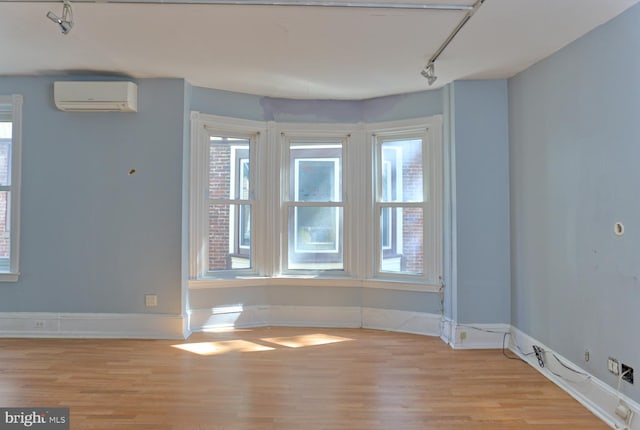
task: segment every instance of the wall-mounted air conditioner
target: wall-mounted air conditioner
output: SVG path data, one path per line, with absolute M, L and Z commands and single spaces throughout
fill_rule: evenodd
M 62 111 L 81 112 L 102 112 L 109 111 L 132 112 L 137 112 L 137 86 L 134 82 L 118 81 L 59 81 L 54 83 L 54 99 L 56 107 Z

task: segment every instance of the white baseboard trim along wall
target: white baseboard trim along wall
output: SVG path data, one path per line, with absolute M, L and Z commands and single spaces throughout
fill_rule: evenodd
M 190 330 L 195 332 L 234 327 L 241 328 L 268 326 L 331 327 L 368 328 L 434 336 L 439 336 L 441 331 L 441 317 L 437 314 L 359 307 L 293 306 L 265 305 L 256 306 L 231 306 L 209 309 L 200 309 L 192 310 L 190 314 Z
M 0 337 L 68 338 L 130 338 L 153 339 L 185 339 L 189 334 L 186 316 L 161 314 L 119 314 L 97 313 L 56 313 L 38 312 L 34 313 L 10 312 L 2 312 L 0 316 Z
M 457 324 L 446 317 L 442 324 L 443 328 L 440 336 L 443 341 L 455 349 L 499 349 L 504 347 L 508 347 L 508 336 L 512 327 L 508 324 Z
M 577 365 L 566 359 L 537 340 L 529 336 L 516 328 L 512 327 L 509 349 L 577 400 L 612 428 L 623 430 L 640 430 L 640 405 L 623 394 L 618 395 L 615 389 L 582 369 Z M 524 353 L 533 352 L 533 345 L 540 347 L 543 351 L 545 367 L 540 367 L 535 354 L 525 356 Z M 626 421 L 616 414 L 616 409 L 620 403 L 631 412 L 631 416 Z M 573 368 L 576 372 L 571 371 L 566 367 Z M 560 361 L 567 366 L 563 366 Z
M 247 328 L 269 326 L 318 327 L 349 327 L 353 328 L 360 327 L 360 320 L 361 312 L 359 307 L 329 307 L 262 305 L 249 306 L 236 305 L 204 309 L 190 310 L 189 327 L 192 332 L 197 332 L 227 328 Z
M 432 336 L 440 336 L 442 327 L 440 314 L 435 314 L 404 311 L 362 307 L 362 327 L 364 328 L 384 330 Z

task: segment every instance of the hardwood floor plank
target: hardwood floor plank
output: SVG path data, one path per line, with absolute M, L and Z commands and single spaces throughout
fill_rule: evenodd
M 607 426 L 565 393 L 523 362 L 507 359 L 498 351 L 454 351 L 436 338 L 363 329 L 313 329 L 278 327 L 194 335 L 185 342 L 162 340 L 20 339 L 0 339 L 0 407 L 70 407 L 72 429 L 263 430 L 343 430 L 347 429 L 448 430 L 558 429 L 605 430 Z

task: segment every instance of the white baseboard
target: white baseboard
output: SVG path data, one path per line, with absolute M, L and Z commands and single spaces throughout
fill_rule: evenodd
M 511 331 L 512 335 L 509 349 L 554 383 L 573 397 L 612 428 L 634 430 L 640 430 L 640 420 L 638 416 L 640 412 L 640 405 L 625 395 L 619 395 L 623 403 L 633 411 L 634 416 L 628 428 L 615 413 L 615 409 L 618 403 L 618 396 L 615 389 L 582 369 L 545 345 L 516 328 L 512 326 Z M 532 345 L 539 346 L 546 351 L 544 368 L 540 367 L 535 355 L 524 356 L 522 351 L 528 352 L 533 350 Z M 581 376 L 565 368 L 553 358 L 553 354 L 566 365 L 589 376 Z
M 362 318 L 361 327 L 367 328 L 409 333 L 432 336 L 440 336 L 441 328 L 441 317 L 437 314 L 403 311 L 364 307 L 362 310 Z
M 510 324 L 457 324 L 452 320 L 445 318 L 442 324 L 442 330 L 440 334 L 441 339 L 455 349 L 501 349 L 505 340 L 505 334 L 509 333 L 511 329 Z
M 200 332 L 208 330 L 227 328 L 241 328 L 258 327 L 268 325 L 269 317 L 269 306 L 264 305 L 256 306 L 227 306 L 208 309 L 194 309 L 189 312 L 189 329 L 193 332 Z
M 403 311 L 355 307 L 295 306 L 264 306 L 233 306 L 209 309 L 200 309 L 192 310 L 190 316 L 190 329 L 195 332 L 225 328 L 240 328 L 270 326 L 326 327 L 370 328 L 435 336 L 440 334 L 440 316 L 433 314 Z
M 455 325 L 454 321 L 446 317 L 442 317 L 442 328 L 440 333 L 440 337 L 442 341 L 451 346 L 452 346 L 452 342 L 454 337 L 453 332 Z
M 180 315 L 156 314 L 124 314 L 90 313 L 0 312 L 0 337 L 68 338 L 132 338 L 155 339 L 184 339 L 189 333 L 185 318 Z
M 225 328 L 242 328 L 272 326 L 315 327 L 361 327 L 361 312 L 359 307 L 331 307 L 309 306 L 282 306 L 259 305 L 255 306 L 231 306 L 208 309 L 195 309 L 190 312 L 190 330 L 195 332 Z

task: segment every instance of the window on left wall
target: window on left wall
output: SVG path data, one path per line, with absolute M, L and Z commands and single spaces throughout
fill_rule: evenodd
M 17 281 L 19 273 L 19 209 L 20 187 L 20 171 L 22 124 L 22 97 L 18 95 L 0 95 L 0 281 L 11 282 Z

